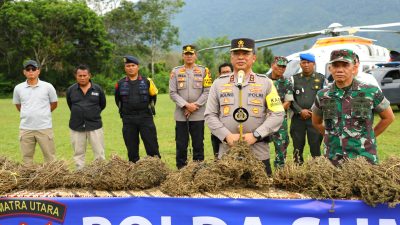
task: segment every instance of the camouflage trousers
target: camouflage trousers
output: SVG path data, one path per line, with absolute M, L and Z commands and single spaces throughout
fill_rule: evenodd
M 286 116 L 282 124 L 278 131 L 271 136 L 275 147 L 275 152 L 276 156 L 275 157 L 274 164 L 275 168 L 282 167 L 284 166 L 286 157 L 287 148 L 289 144 L 289 135 L 288 130 L 287 119 Z

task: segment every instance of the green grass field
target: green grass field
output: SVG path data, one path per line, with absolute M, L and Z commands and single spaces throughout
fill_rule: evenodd
M 166 93 L 158 97 L 156 109 L 157 113 L 155 120 L 158 134 L 158 138 L 162 160 L 168 164 L 171 168 L 175 168 L 175 122 L 173 117 L 173 113 L 175 106 Z M 19 128 L 19 113 L 13 104 L 11 99 L 0 99 L 0 155 L 6 156 L 13 160 L 18 161 L 22 159 L 19 148 L 18 134 Z M 122 125 L 113 96 L 107 96 L 107 106 L 102 115 L 104 126 L 106 149 L 106 158 L 109 159 L 114 154 L 127 160 L 127 152 L 123 141 L 122 132 Z M 65 98 L 60 98 L 58 107 L 53 113 L 53 126 L 55 134 L 56 151 L 58 159 L 67 161 L 71 163 L 71 168 L 73 168 L 73 151 L 70 142 L 70 137 L 68 124 L 70 113 Z M 400 131 L 400 111 L 395 107 L 396 120 L 378 139 L 378 155 L 381 160 L 392 155 L 400 156 L 400 141 L 398 132 Z M 205 155 L 206 159 L 213 159 L 209 131 L 207 127 L 205 130 Z M 37 146 L 35 157 L 35 161 L 40 163 L 43 160 L 41 151 Z M 93 159 L 93 155 L 89 147 L 87 155 L 87 164 Z M 293 148 L 291 143 L 288 150 L 288 158 L 292 157 Z M 146 155 L 142 144 L 140 150 L 141 156 Z M 310 157 L 308 147 L 304 150 L 307 153 L 306 157 Z M 271 153 L 272 159 L 275 153 Z

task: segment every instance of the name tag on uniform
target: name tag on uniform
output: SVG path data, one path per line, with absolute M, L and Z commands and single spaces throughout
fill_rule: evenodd
M 99 93 L 95 92 L 92 92 L 91 95 L 98 96 L 99 96 Z

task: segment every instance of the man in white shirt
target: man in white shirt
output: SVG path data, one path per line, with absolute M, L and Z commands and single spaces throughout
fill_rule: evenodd
M 54 88 L 50 83 L 39 80 L 40 69 L 39 64 L 33 60 L 28 60 L 23 64 L 24 68 L 23 72 L 27 80 L 17 85 L 14 89 L 13 98 L 13 102 L 20 113 L 20 130 L 19 135 L 21 151 L 23 156 L 23 162 L 25 165 L 29 165 L 33 164 L 33 159 L 36 143 L 39 143 L 43 153 L 45 162 L 50 162 L 55 160 L 55 153 L 54 134 L 52 128 L 52 118 L 51 113 L 57 106 L 57 96 Z
M 360 65 L 359 56 L 355 53 L 354 52 L 355 58 L 355 66 L 357 67 L 358 71 L 358 72 L 355 77 L 355 79 L 356 79 L 362 83 L 367 84 L 369 84 L 377 87 L 380 89 L 379 83 L 377 81 L 375 77 L 371 74 L 370 74 L 363 72 L 361 68 L 360 69 Z

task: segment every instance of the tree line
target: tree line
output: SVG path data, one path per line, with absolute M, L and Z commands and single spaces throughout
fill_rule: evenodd
M 73 71 L 76 66 L 82 63 L 89 65 L 94 76 L 93 80 L 103 86 L 107 93 L 112 93 L 115 82 L 124 76 L 122 57 L 127 54 L 136 55 L 140 60 L 141 68 L 140 73 L 154 79 L 162 94 L 168 92 L 169 73 L 171 68 L 180 64 L 181 53 L 171 51 L 172 47 L 180 44 L 178 34 L 178 28 L 171 23 L 172 17 L 181 10 L 184 5 L 184 0 L 144 0 L 136 2 L 121 1 L 117 8 L 114 0 L 103 1 L 91 0 L 36 0 L 26 1 L 4 0 L 0 2 L 0 94 L 11 95 L 14 85 L 25 79 L 21 72 L 23 61 L 32 58 L 41 64 L 41 78 L 53 84 L 59 93 L 64 92 L 66 88 L 74 82 Z M 220 63 L 229 61 L 229 52 L 225 49 L 199 53 L 199 63 L 209 67 L 211 71 L 215 74 Z M 273 56 L 271 51 L 267 49 L 257 54 L 260 59 L 255 66 L 255 72 L 266 72 Z M 200 48 L 229 43 L 227 36 L 218 38 L 200 38 L 194 44 Z M 96 12 L 87 5 L 92 4 L 108 3 L 115 6 L 109 12 L 100 11 Z

